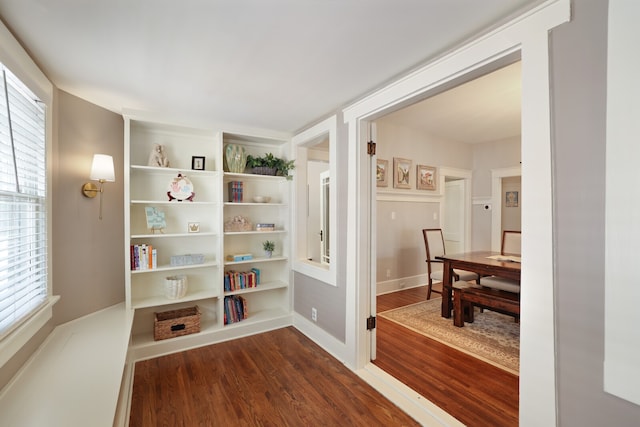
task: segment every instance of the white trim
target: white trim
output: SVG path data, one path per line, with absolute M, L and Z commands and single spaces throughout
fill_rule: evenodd
M 492 178 L 492 198 L 491 202 L 493 206 L 492 214 L 491 237 L 491 250 L 499 252 L 501 249 L 501 232 L 502 226 L 501 222 L 502 216 L 502 179 L 508 177 L 522 176 L 522 169 L 520 165 L 515 167 L 503 168 L 491 170 Z
M 426 273 L 424 274 L 393 279 L 385 281 L 380 281 L 376 283 L 376 295 L 379 295 L 405 289 L 408 289 L 426 285 Z M 426 292 L 425 295 L 426 298 Z
M 346 340 L 356 370 L 364 368 L 369 359 L 368 334 L 364 325 L 368 307 L 369 282 L 367 278 L 369 252 L 365 249 L 369 238 L 362 232 L 368 229 L 370 199 L 366 200 L 368 179 L 366 163 L 361 154 L 365 134 L 363 125 L 369 120 L 379 117 L 465 76 L 474 75 L 496 62 L 502 63 L 520 52 L 522 63 L 523 91 L 522 126 L 523 190 L 527 195 L 527 209 L 523 209 L 523 228 L 528 232 L 523 238 L 523 314 L 521 321 L 520 420 L 522 426 L 556 424 L 555 342 L 554 325 L 551 167 L 549 60 L 548 30 L 570 20 L 570 0 L 549 0 L 510 22 L 380 90 L 342 111 L 349 130 L 348 185 L 347 287 Z
M 59 297 L 52 294 L 53 261 L 52 240 L 53 221 L 52 210 L 53 181 L 52 177 L 54 145 L 53 130 L 53 105 L 54 89 L 52 84 L 2 22 L 0 22 L 0 61 L 17 77 L 46 105 L 45 116 L 46 159 L 47 189 L 47 262 L 48 266 L 47 281 L 48 303 L 27 322 L 1 341 L 0 346 L 0 367 L 38 332 L 52 316 L 52 306 L 58 301 Z M 18 348 L 17 342 L 22 342 Z
M 472 215 L 471 211 L 472 201 L 472 178 L 473 174 L 471 170 L 448 167 L 439 167 L 439 187 L 441 188 L 441 192 L 444 192 L 446 177 L 461 179 L 465 180 L 464 187 L 464 251 L 471 251 L 472 225 Z M 444 203 L 440 203 L 440 209 L 439 218 L 444 218 L 445 213 L 444 211 L 445 207 Z
M 51 296 L 42 308 L 41 308 L 27 320 L 19 326 L 0 342 L 0 367 L 2 366 L 22 348 L 52 317 L 52 311 L 53 305 L 61 298 L 58 296 Z
M 443 195 L 436 193 L 428 193 L 409 191 L 403 192 L 386 190 L 388 191 L 378 191 L 376 195 L 376 200 L 379 201 L 402 202 L 431 203 L 442 203 Z
M 316 139 L 324 134 L 329 133 L 329 167 L 330 179 L 329 190 L 330 204 L 329 221 L 331 225 L 329 237 L 330 241 L 329 253 L 332 261 L 329 266 L 311 263 L 299 257 L 301 251 L 306 254 L 307 240 L 306 226 L 306 222 L 305 209 L 294 209 L 292 225 L 293 270 L 333 286 L 337 286 L 337 262 L 339 258 L 336 233 L 337 225 L 337 147 L 337 118 L 335 115 L 294 136 L 292 140 L 296 163 L 297 172 L 295 176 L 296 185 L 293 194 L 293 201 L 292 206 L 307 206 L 301 202 L 306 194 L 307 171 L 306 167 L 307 159 L 307 150 L 303 149 L 314 143 Z
M 345 363 L 346 348 L 345 344 L 319 327 L 314 323 L 308 319 L 297 313 L 294 313 L 293 320 L 293 326 L 302 333 L 321 347 L 333 357 L 342 363 Z
M 637 56 L 629 53 L 634 51 L 640 31 L 637 20 L 640 15 L 640 3 L 627 1 L 609 0 L 608 28 L 606 157 L 605 242 L 604 355 L 604 391 L 640 406 L 640 367 L 638 363 L 639 344 L 637 326 L 640 321 L 640 312 L 637 307 L 640 289 L 637 285 L 633 266 L 637 261 L 636 248 L 640 232 L 637 215 L 640 203 L 633 190 L 640 181 L 637 165 L 640 148 L 634 140 L 640 130 L 638 118 L 639 109 L 637 102 L 640 91 L 637 76 L 640 69 L 640 62 Z
M 369 363 L 362 369 L 356 371 L 356 374 L 384 396 L 393 402 L 406 413 L 423 426 L 436 427 L 448 426 L 455 427 L 464 425 L 446 412 L 432 403 L 426 398 L 388 374 L 373 364 Z

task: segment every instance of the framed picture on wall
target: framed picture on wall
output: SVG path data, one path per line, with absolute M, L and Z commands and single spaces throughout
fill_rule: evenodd
M 378 159 L 376 169 L 376 177 L 377 187 L 388 187 L 388 160 L 384 160 Z
M 519 192 L 517 191 L 506 191 L 505 196 L 505 207 L 518 207 L 519 203 Z
M 416 188 L 423 190 L 436 190 L 436 182 L 437 184 L 436 175 L 436 168 L 431 166 L 421 165 L 417 165 L 417 174 Z
M 412 161 L 408 159 L 398 158 L 394 158 L 394 188 L 411 189 L 410 173 L 412 166 Z

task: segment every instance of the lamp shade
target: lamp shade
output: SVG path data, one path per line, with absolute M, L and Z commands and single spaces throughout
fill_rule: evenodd
M 95 154 L 93 160 L 90 177 L 91 180 L 101 180 L 106 181 L 113 182 L 115 181 L 115 177 L 113 160 L 112 156 L 108 155 L 100 154 Z

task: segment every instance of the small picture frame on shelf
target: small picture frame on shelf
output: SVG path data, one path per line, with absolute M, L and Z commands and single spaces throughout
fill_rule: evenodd
M 152 232 L 159 231 L 162 233 L 166 226 L 165 213 L 162 211 L 154 207 L 145 207 L 145 211 L 147 226 Z
M 205 170 L 205 157 L 203 156 L 192 156 L 192 164 L 191 166 L 192 170 Z
M 188 222 L 188 232 L 191 233 L 199 233 L 200 231 L 200 223 L 198 222 Z

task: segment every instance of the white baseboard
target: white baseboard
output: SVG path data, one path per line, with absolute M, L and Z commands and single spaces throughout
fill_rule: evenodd
M 404 289 L 408 289 L 420 286 L 424 286 L 426 283 L 426 274 L 421 275 L 406 277 L 384 281 L 380 281 L 376 283 L 376 295 L 380 295 Z
M 344 364 L 346 359 L 346 344 L 320 328 L 314 323 L 309 320 L 298 313 L 294 313 L 293 326 L 310 339 L 321 347 L 339 361 Z

